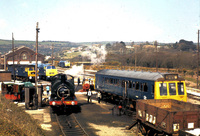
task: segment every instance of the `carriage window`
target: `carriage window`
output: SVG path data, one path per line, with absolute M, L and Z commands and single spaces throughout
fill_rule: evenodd
M 116 81 L 117 86 L 118 85 L 119 86 L 120 85 L 119 80 L 118 78 Z
M 170 95 L 176 95 L 176 87 L 175 83 L 169 83 L 169 91 Z
M 143 91 L 144 91 L 143 88 L 143 83 L 141 83 L 140 86 L 140 90 Z
M 136 90 L 139 90 L 139 82 L 136 82 Z
M 184 87 L 183 83 L 178 83 L 178 94 L 180 95 L 184 95 Z
M 144 92 L 147 92 L 148 91 L 148 87 L 147 83 L 144 83 Z
M 113 84 L 113 80 L 114 79 L 110 78 L 110 84 Z
M 128 81 L 128 88 L 132 88 L 132 82 L 130 81 Z
M 124 87 L 125 87 L 125 80 L 122 80 L 122 82 L 121 86 Z
M 132 83 L 133 87 L 134 89 L 135 87 L 135 82 Z
M 167 94 L 167 84 L 165 83 L 160 83 L 159 86 L 160 92 L 160 96 L 168 95 Z
M 113 83 L 115 86 L 116 82 L 116 79 L 113 79 Z

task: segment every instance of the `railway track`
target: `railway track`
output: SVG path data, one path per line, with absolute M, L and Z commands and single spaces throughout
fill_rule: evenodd
M 80 124 L 73 113 L 69 115 L 57 115 L 56 113 L 56 119 L 62 132 L 63 136 L 90 136 L 87 133 Z
M 200 96 L 193 94 L 188 93 L 187 96 L 192 99 L 199 101 L 200 101 Z
M 200 90 L 198 89 L 188 87 L 186 88 L 187 90 L 187 96 L 192 99 L 199 101 L 200 101 Z

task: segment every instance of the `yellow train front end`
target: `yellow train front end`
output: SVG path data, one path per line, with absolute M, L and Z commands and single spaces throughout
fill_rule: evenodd
M 186 89 L 185 80 L 179 77 L 177 76 L 179 75 L 172 74 L 167 76 L 166 75 L 165 80 L 160 80 L 159 82 L 159 80 L 155 82 L 154 99 L 173 99 L 181 101 L 187 102 L 187 93 Z
M 35 78 L 35 74 L 36 74 L 34 65 L 33 67 L 26 67 L 25 70 L 26 71 L 28 75 L 28 79 L 30 80 L 34 80 Z
M 65 67 L 70 68 L 70 62 L 66 61 L 65 63 Z
M 57 68 L 55 66 L 50 65 L 46 67 L 46 77 L 47 81 L 48 79 L 52 79 L 50 78 L 56 75 L 57 73 L 58 75 Z

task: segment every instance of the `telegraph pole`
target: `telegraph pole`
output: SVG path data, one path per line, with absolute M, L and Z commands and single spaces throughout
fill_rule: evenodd
M 137 47 L 135 47 L 135 68 L 134 68 L 136 72 L 137 60 L 137 54 L 136 56 L 137 51 Z
M 199 69 L 199 29 L 198 31 L 198 39 L 197 52 L 197 90 L 198 88 L 198 83 Z
M 157 45 L 157 41 L 154 42 L 156 49 L 156 72 L 158 72 L 158 56 Z
M 40 28 L 38 28 L 38 24 L 39 24 L 37 21 L 36 28 L 36 58 L 35 71 L 35 85 L 37 90 L 37 94 L 38 94 L 38 90 L 37 81 L 37 77 L 38 73 L 37 75 L 38 69 L 37 71 L 38 59 L 38 35 Z
M 13 54 L 12 52 L 13 58 L 13 73 L 14 83 L 15 81 L 15 72 L 14 59 L 14 37 L 12 32 L 12 50 Z
M 53 57 L 54 47 L 52 43 L 52 45 L 52 66 L 53 64 Z

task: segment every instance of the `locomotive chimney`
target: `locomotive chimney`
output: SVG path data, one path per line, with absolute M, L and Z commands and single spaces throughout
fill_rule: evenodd
M 64 83 L 66 79 L 66 75 L 65 74 L 61 74 L 61 82 Z

